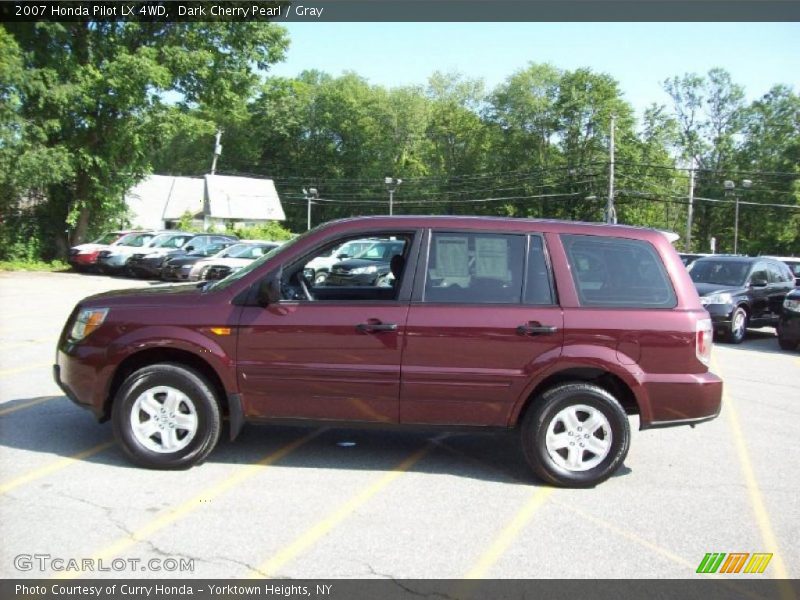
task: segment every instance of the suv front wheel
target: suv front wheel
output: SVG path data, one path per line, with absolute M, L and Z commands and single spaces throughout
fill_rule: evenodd
M 559 385 L 544 392 L 527 412 L 521 426 L 521 442 L 527 462 L 538 476 L 549 483 L 566 487 L 592 487 L 609 478 L 622 464 L 628 452 L 630 441 L 630 428 L 625 411 L 616 399 L 605 390 L 595 385 L 577 382 Z
M 178 364 L 163 363 L 149 366 L 134 372 L 127 378 L 114 399 L 112 418 L 115 436 L 128 456 L 136 463 L 145 467 L 159 469 L 175 469 L 189 467 L 202 461 L 213 449 L 220 437 L 221 419 L 219 405 L 215 395 L 207 381 L 197 372 Z

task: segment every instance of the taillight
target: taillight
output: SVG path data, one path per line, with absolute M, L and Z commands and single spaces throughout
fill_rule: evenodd
M 713 328 L 711 319 L 699 319 L 696 323 L 696 357 L 704 364 L 708 365 L 710 361 L 713 342 Z

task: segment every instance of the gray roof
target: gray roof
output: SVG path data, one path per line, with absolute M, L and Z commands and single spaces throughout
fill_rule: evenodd
M 272 180 L 241 177 L 213 175 L 206 175 L 207 216 L 214 218 L 254 220 L 286 220 L 276 189 Z

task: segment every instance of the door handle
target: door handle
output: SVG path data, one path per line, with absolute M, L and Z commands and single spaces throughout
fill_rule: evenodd
M 550 335 L 555 334 L 558 330 L 558 328 L 554 326 L 544 326 L 535 321 L 524 325 L 519 325 L 516 329 L 517 334 L 533 336 L 538 335 Z
M 364 333 L 380 332 L 385 331 L 397 331 L 397 324 L 391 323 L 368 323 L 370 322 L 358 324 L 356 327 L 357 330 Z

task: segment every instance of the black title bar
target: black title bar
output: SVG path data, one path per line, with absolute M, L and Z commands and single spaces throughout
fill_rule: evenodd
M 535 22 L 594 21 L 601 22 L 670 21 L 703 22 L 741 21 L 749 22 L 800 21 L 800 3 L 796 0 L 319 0 L 282 2 L 278 1 L 199 0 L 135 1 L 118 0 L 10 1 L 0 1 L 0 22 L 61 21 L 131 21 L 154 22 L 194 21 L 379 22 Z

